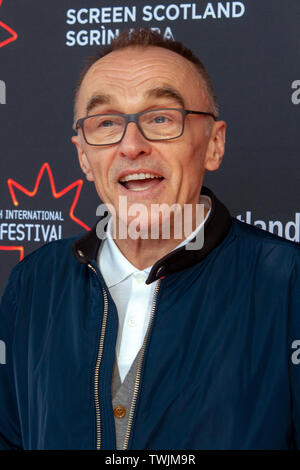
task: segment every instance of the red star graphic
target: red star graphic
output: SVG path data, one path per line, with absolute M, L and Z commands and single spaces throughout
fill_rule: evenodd
M 88 231 L 91 229 L 88 226 L 74 215 L 74 211 L 77 204 L 83 183 L 83 180 L 79 179 L 66 187 L 62 190 L 58 192 L 56 190 L 53 175 L 49 163 L 45 162 L 42 166 L 38 174 L 35 185 L 33 190 L 31 191 L 27 189 L 14 180 L 10 178 L 7 182 L 12 199 L 15 206 L 19 204 L 15 194 L 14 187 L 30 197 L 34 197 L 37 193 L 43 173 L 46 171 L 48 175 L 51 189 L 53 197 L 56 199 L 61 197 L 71 190 L 76 187 L 77 188 L 73 202 L 70 208 L 69 215 L 71 219 Z
M 58 192 L 56 190 L 53 175 L 49 163 L 45 162 L 40 169 L 32 192 L 11 178 L 7 181 L 12 200 L 15 206 L 19 204 L 16 196 L 14 188 L 16 188 L 28 196 L 33 197 L 37 194 L 41 179 L 45 171 L 47 172 L 49 179 L 52 194 L 55 199 L 57 199 L 63 196 L 74 188 L 76 188 L 75 196 L 70 208 L 69 213 L 70 218 L 75 222 L 81 226 L 88 231 L 91 229 L 84 222 L 79 219 L 74 215 L 74 211 L 77 204 L 83 183 L 83 180 L 79 179 L 66 187 L 62 190 Z M 19 251 L 19 262 L 24 258 L 24 246 L 0 245 L 0 250 L 5 251 Z
M 4 40 L 5 41 L 0 42 L 0 47 L 7 45 L 7 44 L 16 40 L 18 36 L 16 32 L 6 24 L 4 22 L 0 21 L 0 27 L 1 27 L 7 31 L 11 36 Z M 1 5 L 3 0 L 0 0 L 0 7 Z
M 7 251 L 19 251 L 19 261 L 21 261 L 24 257 L 24 247 L 22 246 L 0 246 L 0 250 Z

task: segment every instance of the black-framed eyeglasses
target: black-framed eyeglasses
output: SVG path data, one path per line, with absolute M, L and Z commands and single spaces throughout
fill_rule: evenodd
M 212 113 L 175 108 L 161 108 L 159 109 L 153 109 L 133 114 L 100 114 L 90 115 L 80 119 L 76 123 L 75 129 L 81 128 L 83 133 L 84 138 L 87 144 L 97 146 L 109 145 L 119 143 L 124 137 L 127 127 L 130 122 L 134 122 L 145 139 L 152 141 L 172 140 L 179 137 L 183 134 L 186 115 L 191 114 L 209 116 L 216 120 L 216 116 Z

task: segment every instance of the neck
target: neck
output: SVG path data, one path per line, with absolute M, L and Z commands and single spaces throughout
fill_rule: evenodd
M 182 229 L 181 233 L 185 235 L 180 238 L 175 238 L 173 233 L 169 239 L 161 238 L 155 239 L 151 238 L 143 239 L 145 238 L 132 239 L 131 237 L 123 238 L 119 238 L 117 234 L 114 240 L 116 244 L 122 253 L 132 265 L 134 265 L 137 269 L 142 270 L 152 265 L 164 256 L 171 252 L 172 250 L 188 237 L 206 217 L 208 209 L 204 207 L 204 214 L 200 221 L 198 219 L 198 223 L 196 226 L 196 221 L 194 220 L 191 228 L 187 234 Z

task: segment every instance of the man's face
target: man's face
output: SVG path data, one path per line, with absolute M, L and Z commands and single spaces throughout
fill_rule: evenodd
M 185 119 L 185 130 L 181 137 L 167 141 L 148 141 L 140 133 L 135 123 L 129 123 L 123 140 L 116 144 L 100 147 L 90 146 L 85 142 L 81 131 L 72 140 L 76 146 L 81 167 L 89 181 L 94 181 L 99 196 L 104 203 L 113 205 L 118 213 L 119 197 L 126 196 L 128 208 L 134 203 L 143 203 L 149 210 L 152 204 L 186 204 L 196 204 L 199 198 L 205 170 L 215 170 L 219 167 L 224 152 L 225 130 L 225 123 L 221 121 L 214 122 L 212 118 L 198 115 L 187 115 Z M 158 47 L 129 47 L 111 53 L 96 62 L 88 71 L 82 83 L 77 100 L 77 119 L 89 114 L 108 113 L 134 113 L 157 108 L 182 108 L 201 111 L 211 111 L 201 78 L 194 65 L 177 53 Z M 125 176 L 142 173 L 150 174 L 151 178 L 120 181 Z

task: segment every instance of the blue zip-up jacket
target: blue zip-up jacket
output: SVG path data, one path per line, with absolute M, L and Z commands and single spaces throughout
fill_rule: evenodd
M 212 198 L 212 209 L 205 226 L 205 242 L 201 250 L 176 249 L 153 265 L 147 283 L 160 279 L 154 300 L 152 320 L 144 344 L 131 407 L 125 447 L 131 449 L 289 449 L 300 448 L 300 254 L 299 246 L 231 218 L 227 210 L 208 189 L 202 190 Z M 61 240 L 47 245 L 28 256 L 14 268 L 2 299 L 0 314 L 0 338 L 6 348 L 5 364 L 0 364 L 0 449 L 115 449 L 115 432 L 111 396 L 111 382 L 118 325 L 117 311 L 95 260 L 100 242 L 93 230 L 82 238 Z

